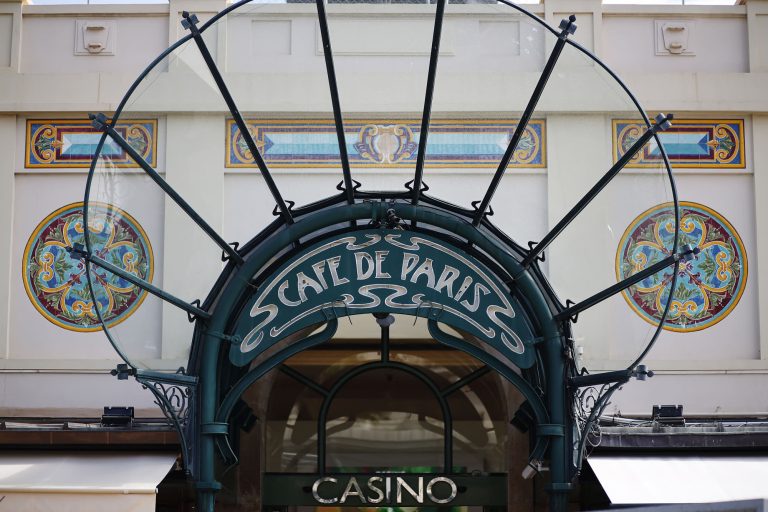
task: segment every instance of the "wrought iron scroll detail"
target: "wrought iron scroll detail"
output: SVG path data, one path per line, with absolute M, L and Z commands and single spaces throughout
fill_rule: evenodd
M 183 374 L 184 369 L 180 368 L 176 374 L 166 374 L 137 370 L 136 379 L 144 388 L 152 392 L 155 398 L 154 402 L 159 406 L 169 424 L 176 429 L 181 447 L 184 471 L 188 474 L 192 474 L 194 466 L 193 454 L 195 453 L 194 446 L 196 437 L 195 433 L 194 410 L 196 396 L 197 378 Z
M 583 388 L 576 391 L 575 398 L 575 405 L 574 414 L 577 427 L 580 433 L 579 439 L 575 440 L 578 444 L 584 443 L 586 450 L 585 457 L 593 449 L 599 445 L 601 440 L 601 432 L 599 421 L 589 422 L 590 416 L 600 398 L 605 392 L 608 386 L 604 385 L 599 387 L 594 386 Z
M 577 469 L 580 470 L 582 462 L 588 457 L 592 450 L 600 445 L 602 438 L 602 432 L 600 424 L 600 418 L 607 407 L 610 403 L 610 399 L 613 394 L 625 382 L 618 382 L 605 384 L 598 386 L 590 386 L 577 389 L 574 394 L 574 408 L 573 413 L 576 427 L 580 435 L 574 439 L 575 461 Z

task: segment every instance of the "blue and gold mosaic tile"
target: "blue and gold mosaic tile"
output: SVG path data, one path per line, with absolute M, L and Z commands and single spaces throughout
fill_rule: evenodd
M 340 161 L 336 130 L 332 120 L 246 120 L 258 148 L 268 165 L 275 168 L 308 167 L 339 167 Z M 496 168 L 505 150 L 516 125 L 516 120 L 435 120 L 431 123 L 425 166 L 430 167 L 469 167 Z M 347 149 L 351 165 L 358 167 L 412 167 L 416 161 L 421 121 L 414 119 L 378 119 L 374 120 L 345 120 L 345 128 Z M 531 120 L 508 167 L 520 168 L 542 168 L 546 166 L 545 120 Z M 227 120 L 227 153 L 226 168 L 255 167 L 252 156 L 233 120 Z
M 92 250 L 106 261 L 148 282 L 152 281 L 154 266 L 152 247 L 143 227 L 128 213 L 112 205 L 93 202 L 89 204 L 89 225 L 86 230 L 83 219 L 83 202 L 64 205 L 43 219 L 30 236 L 24 251 L 22 263 L 22 276 L 26 292 L 34 307 L 50 322 L 65 329 L 80 332 L 100 331 L 103 322 L 110 327 L 127 319 L 141 304 L 148 293 L 130 282 L 98 267 L 91 267 L 91 281 L 96 300 L 92 297 L 88 284 L 87 268 L 82 258 L 72 256 L 67 249 L 75 244 L 87 245 L 84 237 L 88 237 Z
M 91 126 L 90 121 L 86 120 L 60 119 L 62 120 L 27 120 L 26 149 L 25 168 L 89 168 L 102 133 Z M 157 164 L 157 119 L 141 120 L 135 119 L 117 123 L 115 128 L 128 142 L 154 168 Z M 120 167 L 138 167 L 135 163 L 120 147 L 108 138 L 102 150 L 102 155 L 110 160 L 113 165 Z
M 659 134 L 672 165 L 677 168 L 745 168 L 744 133 L 744 119 L 675 119 L 670 129 Z M 613 150 L 614 162 L 620 158 L 645 131 L 645 125 L 635 120 L 613 120 Z M 663 161 L 657 144 L 652 139 L 630 162 L 626 167 L 658 167 Z
M 723 320 L 737 305 L 745 289 L 748 272 L 747 254 L 742 240 L 734 226 L 718 212 L 704 205 L 680 200 L 679 245 L 688 244 L 701 250 L 693 260 L 679 263 L 677 279 L 664 329 L 679 332 L 691 332 L 707 328 Z M 621 281 L 653 265 L 668 256 L 673 243 L 675 229 L 674 212 L 671 203 L 663 203 L 643 212 L 627 227 L 618 246 L 616 258 L 616 277 Z M 630 287 L 622 293 L 630 307 L 642 318 L 652 324 L 657 325 L 669 299 L 673 268 L 669 267 Z

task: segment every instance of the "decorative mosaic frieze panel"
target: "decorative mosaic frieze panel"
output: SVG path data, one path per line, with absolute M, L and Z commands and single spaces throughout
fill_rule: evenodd
M 107 326 L 118 324 L 130 316 L 140 306 L 147 293 L 127 281 L 98 267 L 91 266 L 91 277 L 98 305 L 95 305 L 88 288 L 85 263 L 81 258 L 71 256 L 67 249 L 75 244 L 85 245 L 85 232 L 82 213 L 83 202 L 67 205 L 51 213 L 33 231 L 23 252 L 22 276 L 27 294 L 35 308 L 49 321 L 68 330 L 87 332 L 101 330 L 98 313 Z M 88 235 L 92 251 L 108 262 L 151 283 L 154 269 L 152 247 L 146 234 L 137 221 L 127 213 L 114 206 L 90 202 Z
M 25 167 L 30 168 L 89 168 L 99 142 L 102 136 L 101 132 L 92 127 L 89 120 L 79 120 L 66 119 L 62 120 L 27 120 Z M 157 120 L 137 120 L 118 122 L 115 128 L 138 153 L 154 168 L 157 164 Z M 107 137 L 101 154 L 114 165 L 120 167 L 137 167 L 136 163 L 113 141 Z
M 661 140 L 673 166 L 677 168 L 745 168 L 744 133 L 744 121 L 740 119 L 707 120 L 699 119 L 675 119 L 670 129 L 659 134 Z M 614 162 L 620 158 L 645 131 L 645 125 L 635 120 L 613 120 L 613 144 Z M 657 167 L 663 163 L 661 154 L 655 140 L 651 140 L 626 167 Z
M 339 167 L 340 163 L 337 134 L 332 120 L 246 120 L 259 150 L 269 167 Z M 516 125 L 516 120 L 435 120 L 431 123 L 425 165 L 429 167 L 479 167 L 496 168 L 505 150 Z M 345 120 L 345 129 L 347 150 L 351 165 L 358 167 L 412 167 L 416 161 L 421 121 L 413 119 L 380 119 L 376 120 Z M 532 120 L 527 127 L 509 166 L 520 168 L 542 168 L 546 166 L 545 120 Z M 233 119 L 227 121 L 227 156 L 226 167 L 257 167 Z
M 748 273 L 747 255 L 738 232 L 721 214 L 701 204 L 680 201 L 680 245 L 689 244 L 700 249 L 700 253 L 691 261 L 681 263 L 671 305 L 664 328 L 671 331 L 690 332 L 704 329 L 718 323 L 735 308 L 744 290 Z M 616 259 L 617 280 L 622 280 L 656 263 L 669 255 L 674 235 L 674 212 L 670 203 L 665 203 L 643 212 L 628 227 L 619 244 Z M 668 299 L 672 271 L 671 267 L 638 283 L 622 293 L 632 309 L 645 320 L 657 325 Z

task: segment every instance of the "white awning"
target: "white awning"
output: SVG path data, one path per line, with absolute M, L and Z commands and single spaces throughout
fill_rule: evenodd
M 0 453 L 0 496 L 4 496 L 0 504 L 8 510 L 74 512 L 154 512 L 156 488 L 173 466 L 177 457 L 171 454 L 123 453 L 76 453 Z
M 768 457 L 731 456 L 591 456 L 588 461 L 609 498 L 612 504 L 654 504 L 701 503 L 764 498 L 768 497 Z

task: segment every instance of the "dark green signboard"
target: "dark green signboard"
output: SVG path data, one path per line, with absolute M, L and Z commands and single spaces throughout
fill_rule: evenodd
M 487 506 L 505 507 L 507 503 L 507 478 L 505 474 L 474 476 L 464 475 L 384 473 L 314 475 L 265 473 L 263 481 L 262 505 L 271 506 L 291 505 L 300 506 L 397 507 L 430 507 Z
M 316 244 L 294 256 L 264 281 L 236 321 L 235 331 L 242 341 L 231 348 L 230 359 L 236 365 L 243 366 L 280 340 L 310 326 L 324 323 L 333 318 L 365 313 L 386 312 L 426 317 L 452 326 L 474 336 L 505 355 L 511 361 L 524 369 L 534 363 L 533 349 L 529 344 L 534 336 L 521 311 L 521 306 L 504 285 L 480 262 L 466 253 L 430 236 L 399 231 L 376 229 L 343 234 Z

